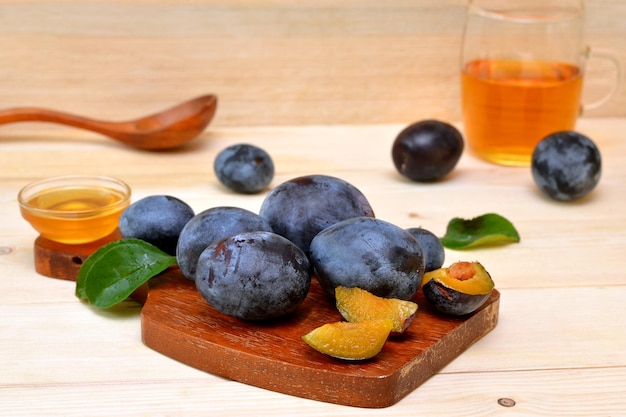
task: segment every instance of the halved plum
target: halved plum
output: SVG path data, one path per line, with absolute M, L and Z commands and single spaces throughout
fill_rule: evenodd
M 464 315 L 472 313 L 484 304 L 491 294 L 495 286 L 491 276 L 479 262 L 456 262 L 446 268 L 441 268 L 424 274 L 422 282 L 422 290 L 426 298 L 437 310 L 450 315 Z

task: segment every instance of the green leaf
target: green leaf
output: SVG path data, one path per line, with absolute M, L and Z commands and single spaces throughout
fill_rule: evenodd
M 138 239 L 123 239 L 104 245 L 88 257 L 80 268 L 76 283 L 76 296 L 95 306 L 105 308 L 110 307 L 124 300 L 143 284 L 169 267 L 176 265 L 176 258 L 162 251 L 155 246 Z
M 87 277 L 91 274 L 90 270 L 96 265 L 98 265 L 99 261 L 98 259 L 102 257 L 107 251 L 107 249 L 112 245 L 105 245 L 96 251 L 88 257 L 82 265 L 79 271 L 76 282 L 76 296 L 82 300 L 87 300 L 86 285 L 86 281 Z
M 519 242 L 520 238 L 519 234 L 511 222 L 502 216 L 494 213 L 490 213 L 471 219 L 454 218 L 448 224 L 445 236 L 440 239 L 444 246 L 451 249 L 463 249 L 472 248 L 480 246 L 502 244 Z

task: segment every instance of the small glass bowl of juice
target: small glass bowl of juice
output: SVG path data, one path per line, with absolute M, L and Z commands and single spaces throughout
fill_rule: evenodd
M 66 244 L 82 244 L 92 242 L 110 235 L 117 229 L 119 219 L 123 211 L 129 206 L 131 191 L 127 184 L 117 179 L 99 176 L 73 175 L 49 178 L 26 185 L 19 193 L 18 198 L 21 214 L 41 236 L 53 241 Z

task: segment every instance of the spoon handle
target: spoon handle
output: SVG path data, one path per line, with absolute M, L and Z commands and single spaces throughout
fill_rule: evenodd
M 110 129 L 111 123 L 104 122 L 68 113 L 41 108 L 33 107 L 20 107 L 0 110 L 0 125 L 5 124 L 23 122 L 47 122 L 61 124 L 89 130 L 107 135 L 111 133 Z

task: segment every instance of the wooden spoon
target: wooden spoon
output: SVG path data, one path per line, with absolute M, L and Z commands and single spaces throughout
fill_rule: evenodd
M 204 95 L 182 103 L 155 114 L 133 120 L 118 122 L 101 121 L 71 114 L 47 109 L 32 107 L 13 108 L 0 111 L 0 124 L 35 121 L 48 122 L 62 124 L 88 130 L 102 134 L 132 147 L 147 150 L 165 150 L 178 147 L 197 137 L 211 121 L 217 108 L 217 97 L 213 95 Z

